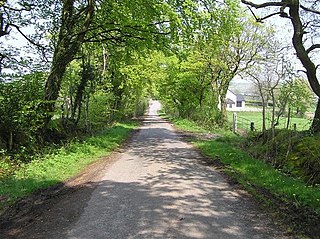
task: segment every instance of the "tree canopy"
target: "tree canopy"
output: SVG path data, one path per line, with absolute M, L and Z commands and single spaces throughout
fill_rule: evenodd
M 227 127 L 226 95 L 230 82 L 237 76 L 247 77 L 254 67 L 270 60 L 267 56 L 270 46 L 274 44 L 274 31 L 270 28 L 255 22 L 244 12 L 238 1 L 232 0 L 206 1 L 188 0 L 147 1 L 139 0 L 133 1 L 101 0 L 32 0 L 7 1 L 1 0 L 0 5 L 0 60 L 1 88 L 2 115 L 0 130 L 0 146 L 9 150 L 18 150 L 28 145 L 28 139 L 41 144 L 66 138 L 70 134 L 91 133 L 99 130 L 117 120 L 133 117 L 143 114 L 149 98 L 155 97 L 161 100 L 168 112 L 178 117 L 186 117 L 213 127 Z M 306 72 L 312 89 L 319 97 L 319 84 L 316 74 L 317 68 L 313 62 L 319 45 L 314 43 L 318 38 L 315 30 L 313 35 L 305 41 L 303 37 L 295 40 L 294 45 L 298 51 L 301 44 L 305 51 L 296 55 L 305 63 Z M 300 19 L 308 19 L 300 29 L 318 29 L 318 7 L 307 0 L 305 5 L 298 5 L 306 14 L 299 15 Z M 289 1 L 286 5 L 275 3 L 271 6 L 280 7 L 280 12 L 256 19 L 260 21 L 277 14 L 285 18 L 286 9 L 291 10 L 286 14 L 291 18 L 295 14 L 293 1 Z M 31 117 L 35 118 L 34 125 L 29 129 L 24 124 Z M 260 8 L 265 6 L 243 1 L 248 6 Z M 23 39 L 27 44 L 21 46 L 13 39 Z M 18 94 L 24 94 L 26 98 L 18 98 Z M 317 130 L 315 123 L 313 129 Z

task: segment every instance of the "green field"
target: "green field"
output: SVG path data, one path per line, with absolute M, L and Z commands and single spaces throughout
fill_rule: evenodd
M 254 122 L 255 129 L 258 130 L 258 131 L 262 129 L 262 113 L 260 112 L 248 112 L 242 111 L 244 112 L 236 112 L 237 115 L 238 129 L 241 129 L 250 130 L 250 122 Z M 294 124 L 296 124 L 298 132 L 299 131 L 307 130 L 309 129 L 312 122 L 312 120 L 311 119 L 303 118 L 292 117 L 291 119 L 289 128 L 292 129 L 294 128 Z M 278 125 L 277 128 L 281 129 L 286 127 L 287 122 L 287 118 L 285 117 L 281 117 Z M 266 117 L 266 125 L 267 129 L 270 128 L 271 122 L 271 112 L 267 112 Z M 233 112 L 228 112 L 228 119 L 230 123 L 231 124 L 232 124 L 233 118 Z

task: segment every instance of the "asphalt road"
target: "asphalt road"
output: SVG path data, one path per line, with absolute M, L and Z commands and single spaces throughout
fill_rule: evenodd
M 219 239 L 230 238 L 288 238 L 281 230 L 270 216 L 257 206 L 253 199 L 236 187 L 229 184 L 226 178 L 218 171 L 198 162 L 203 158 L 190 144 L 183 141 L 168 122 L 163 121 L 156 113 L 159 107 L 159 102 L 153 102 L 148 115 L 140 129 L 113 163 L 104 168 L 99 179 L 87 187 L 85 196 L 78 192 L 63 200 L 51 210 L 43 218 L 32 225 L 32 232 L 21 234 L 21 238 L 54 238 L 85 239 L 166 238 L 215 238 Z
M 242 196 L 227 183 L 225 178 L 219 173 L 197 162 L 202 156 L 187 143 L 181 141 L 174 131 L 171 125 L 157 116 L 159 102 L 152 102 L 149 114 L 140 130 L 133 139 L 129 147 L 113 165 L 107 169 L 99 185 L 92 194 L 91 199 L 77 223 L 67 233 L 68 238 L 163 238 L 280 238 L 281 234 L 269 218 L 265 215 L 250 201 L 249 197 Z

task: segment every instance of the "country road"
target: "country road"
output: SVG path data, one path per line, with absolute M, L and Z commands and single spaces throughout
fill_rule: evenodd
M 46 215 L 34 221 L 27 231 L 16 232 L 19 238 L 53 238 L 86 239 L 165 238 L 215 238 L 219 239 L 230 238 L 289 238 L 280 228 L 269 215 L 261 210 L 251 197 L 234 186 L 228 184 L 226 177 L 216 170 L 200 163 L 203 157 L 190 144 L 183 141 L 168 122 L 161 119 L 157 114 L 159 103 L 154 101 L 142 125 L 115 160 L 99 172 L 99 179 L 84 186 L 76 192 L 64 198 L 48 209 Z

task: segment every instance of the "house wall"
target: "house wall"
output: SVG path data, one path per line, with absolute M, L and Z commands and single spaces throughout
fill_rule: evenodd
M 232 99 L 231 100 L 236 103 L 229 105 L 231 104 L 227 104 L 227 107 L 226 107 L 228 111 L 236 111 L 245 109 L 245 101 L 242 101 L 242 107 L 236 107 L 237 97 L 234 93 L 229 90 L 228 89 L 226 96 L 226 98 Z M 220 110 L 221 108 L 221 103 L 219 99 L 219 104 L 218 106 Z
M 228 98 L 235 102 L 236 102 L 237 99 L 235 94 L 234 94 L 229 90 L 228 89 L 226 96 L 226 98 Z M 237 105 L 233 104 L 232 108 L 233 108 Z

